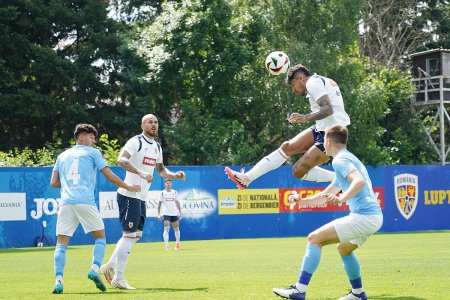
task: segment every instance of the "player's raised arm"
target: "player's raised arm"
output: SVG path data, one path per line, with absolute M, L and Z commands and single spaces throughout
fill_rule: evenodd
M 117 159 L 117 164 L 127 171 L 137 175 L 148 182 L 149 183 L 153 181 L 153 178 L 152 174 L 144 172 L 135 167 L 130 161 L 131 156 L 127 151 L 123 149 L 119 154 L 118 161 Z

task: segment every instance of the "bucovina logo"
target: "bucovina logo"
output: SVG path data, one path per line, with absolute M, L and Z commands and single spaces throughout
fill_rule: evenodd
M 59 208 L 62 204 L 62 202 L 60 198 L 55 199 L 53 198 L 36 198 L 32 200 L 36 203 L 36 209 L 31 211 L 31 216 L 33 219 L 37 219 L 41 218 L 44 214 L 49 215 L 53 215 L 57 213 L 59 209 Z
M 408 220 L 413 214 L 417 206 L 419 193 L 418 188 L 418 176 L 413 174 L 401 174 L 394 176 L 394 181 L 395 199 L 397 207 L 399 211 L 404 218 Z

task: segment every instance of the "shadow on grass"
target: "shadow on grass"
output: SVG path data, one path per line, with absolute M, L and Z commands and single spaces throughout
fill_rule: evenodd
M 208 288 L 202 287 L 198 288 L 147 288 L 146 290 L 150 292 L 182 292 L 199 291 L 203 291 L 208 292 Z
M 47 247 L 43 247 L 25 248 L 16 248 L 0 249 L 0 254 L 7 253 L 14 253 L 21 254 L 19 253 L 40 252 L 52 252 L 56 249 L 55 248 L 54 246 L 45 246 Z
M 378 295 L 373 296 L 370 296 L 370 299 L 377 300 L 426 300 L 426 298 L 415 297 L 411 296 L 402 296 L 384 295 Z
M 201 291 L 208 292 L 208 288 L 205 288 L 201 287 L 199 288 L 147 288 L 141 289 L 139 288 L 135 290 L 127 290 L 113 289 L 109 289 L 108 288 L 106 292 L 95 291 L 87 292 L 64 292 L 64 294 L 73 295 L 89 295 L 112 294 L 131 294 L 129 295 L 147 293 L 172 292 L 184 292 Z

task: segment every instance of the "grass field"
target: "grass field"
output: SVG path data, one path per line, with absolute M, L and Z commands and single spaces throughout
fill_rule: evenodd
M 289 238 L 193 241 L 183 241 L 181 251 L 164 252 L 162 243 L 139 243 L 134 246 L 125 275 L 131 285 L 138 289 L 134 291 L 126 291 L 110 289 L 103 293 L 97 290 L 86 275 L 90 265 L 92 246 L 70 246 L 68 250 L 65 276 L 64 295 L 51 295 L 54 283 L 53 270 L 53 247 L 12 249 L 0 249 L 0 299 L 192 299 L 277 299 L 272 292 L 272 287 L 284 287 L 296 281 L 306 244 L 306 237 Z M 450 299 L 450 232 L 439 232 L 404 234 L 379 234 L 371 237 L 361 250 L 356 251 L 361 263 L 363 283 L 369 299 L 411 300 L 430 299 Z M 320 265 L 313 277 L 307 293 L 308 299 L 337 299 L 348 291 L 349 287 L 341 261 L 334 245 L 324 248 Z M 114 245 L 107 245 L 107 259 L 113 250 Z

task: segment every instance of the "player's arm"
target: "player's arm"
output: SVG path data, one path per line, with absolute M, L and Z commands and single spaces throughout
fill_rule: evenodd
M 333 108 L 329 97 L 328 94 L 326 94 L 322 96 L 317 100 L 317 103 L 320 107 L 319 111 L 310 113 L 306 115 L 305 116 L 306 121 L 314 121 L 323 119 L 333 114 Z
M 183 179 L 183 181 L 186 177 L 185 173 L 183 171 L 179 171 L 175 173 L 172 172 L 165 167 L 163 163 L 157 163 L 156 165 L 156 169 L 159 175 L 165 179 Z
M 53 171 L 52 174 L 50 181 L 50 186 L 53 188 L 59 188 L 61 187 L 61 183 L 59 173 L 58 171 Z
M 152 174 L 144 172 L 135 167 L 129 160 L 131 156 L 127 151 L 123 149 L 119 154 L 118 161 L 117 159 L 117 164 L 127 171 L 136 174 L 140 177 L 148 182 L 152 182 L 153 178 Z
M 181 208 L 180 204 L 178 200 L 175 200 L 175 203 L 177 208 L 179 212 L 179 216 L 181 219 L 182 215 Z
M 157 219 L 159 220 L 161 219 L 160 210 L 161 212 L 162 200 L 161 198 L 161 201 L 159 201 L 157 211 Z M 162 198 L 162 195 L 161 197 Z
M 123 188 L 131 192 L 140 192 L 142 188 L 138 185 L 130 185 L 121 180 L 115 173 L 113 173 L 109 167 L 106 167 L 101 170 L 101 173 L 105 176 L 107 180 L 116 186 L 119 187 Z
M 353 197 L 358 193 L 359 193 L 366 183 L 363 177 L 360 172 L 356 169 L 353 169 L 346 177 L 346 178 L 350 183 L 350 185 L 348 189 L 343 193 L 338 196 L 334 194 L 335 195 L 328 195 L 328 202 L 331 203 L 343 203 L 347 201 Z

